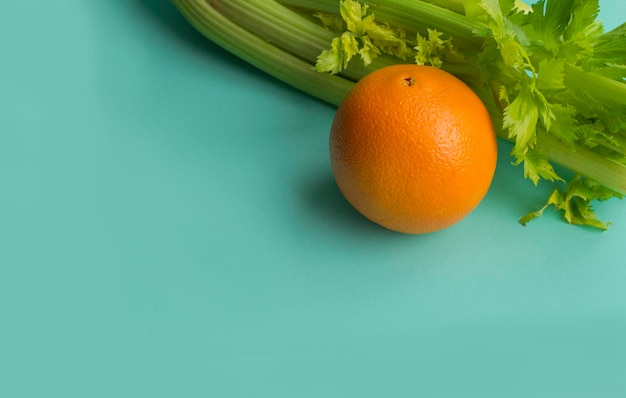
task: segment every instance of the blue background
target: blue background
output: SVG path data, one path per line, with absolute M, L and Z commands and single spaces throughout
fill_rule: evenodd
M 509 144 L 501 141 L 498 171 L 488 196 L 470 216 L 450 229 L 424 236 L 407 236 L 389 232 L 365 220 L 345 202 L 333 181 L 326 147 L 334 108 L 286 86 L 231 56 L 196 33 L 167 0 L 41 1 L 2 1 L 0 28 L 0 397 L 25 397 L 626 397 L 626 213 L 621 200 L 597 205 L 600 218 L 614 223 L 607 233 L 568 225 L 552 211 L 522 228 L 517 218 L 541 205 L 551 190 L 549 186 L 533 187 L 509 161 Z M 617 1 L 602 0 L 602 17 L 611 28 L 624 20 L 623 6 Z

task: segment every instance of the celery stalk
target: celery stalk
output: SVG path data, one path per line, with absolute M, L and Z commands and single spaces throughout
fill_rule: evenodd
M 249 32 L 254 32 L 255 36 L 266 44 L 270 44 L 276 48 L 306 62 L 311 69 L 317 57 L 327 46 L 334 36 L 332 32 L 322 28 L 320 25 L 289 9 L 274 1 L 256 0 L 212 0 L 211 6 L 224 17 L 235 22 L 238 26 Z M 341 75 L 352 81 L 357 81 L 365 75 L 367 71 L 355 64 L 345 71 Z M 371 69 L 393 64 L 392 60 L 387 57 L 378 61 Z M 331 103 L 336 105 L 339 101 L 335 100 Z
M 573 151 L 563 145 L 558 139 L 551 135 L 544 132 L 538 133 L 538 144 L 546 151 L 549 158 L 564 167 L 574 171 L 578 170 L 580 174 L 599 182 L 603 185 L 614 191 L 626 194 L 626 167 L 622 164 L 616 162 L 605 158 L 589 150 L 580 147 Z
M 571 88 L 583 90 L 589 95 L 597 99 L 616 102 L 626 105 L 626 87 L 623 82 L 619 82 L 599 75 L 592 72 L 584 72 L 578 68 L 571 65 L 565 65 L 564 74 L 565 84 Z
M 313 71 L 311 64 L 261 39 L 255 34 L 242 28 L 231 20 L 227 18 L 205 0 L 174 0 L 173 2 L 179 10 L 199 32 L 215 43 L 258 68 L 290 85 L 332 104 L 338 104 L 353 85 L 353 82 L 339 76 L 323 74 Z M 258 18 L 264 18 L 261 13 Z

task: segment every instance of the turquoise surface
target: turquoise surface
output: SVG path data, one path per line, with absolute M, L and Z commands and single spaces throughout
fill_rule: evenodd
M 198 35 L 166 0 L 40 1 L 3 1 L 0 30 L 0 397 L 14 397 L 626 397 L 626 210 L 622 200 L 597 205 L 600 218 L 614 223 L 606 233 L 567 225 L 552 211 L 523 228 L 517 218 L 540 205 L 551 189 L 522 180 L 521 169 L 510 166 L 509 145 L 501 141 L 498 171 L 488 196 L 470 216 L 450 229 L 426 236 L 407 236 L 389 232 L 365 220 L 346 203 L 333 182 L 326 145 L 334 108 L 294 90 L 243 63 Z M 600 3 L 607 28 L 625 20 L 622 2 L 605 0 Z

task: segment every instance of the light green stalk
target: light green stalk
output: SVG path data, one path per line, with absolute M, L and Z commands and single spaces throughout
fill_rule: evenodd
M 313 70 L 310 62 L 305 61 L 262 39 L 257 35 L 243 28 L 222 14 L 213 4 L 221 5 L 221 2 L 201 0 L 172 0 L 180 11 L 200 33 L 215 43 L 260 69 L 290 85 L 332 104 L 338 104 L 353 85 L 353 82 L 339 76 L 319 73 Z M 260 20 L 268 15 L 261 13 L 256 17 Z

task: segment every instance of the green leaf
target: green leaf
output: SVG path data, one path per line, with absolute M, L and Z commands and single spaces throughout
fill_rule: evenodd
M 417 45 L 413 48 L 418 51 L 415 57 L 415 62 L 420 65 L 431 65 L 437 67 L 441 67 L 444 61 L 450 58 L 459 59 L 463 58 L 461 54 L 454 47 L 451 39 L 444 40 L 441 38 L 442 34 L 436 30 L 428 29 L 428 38 L 417 33 Z
M 598 9 L 598 0 L 540 0 L 532 6 L 533 10 L 527 17 L 528 25 L 523 28 L 530 40 L 528 49 L 531 56 L 536 55 L 542 57 L 555 57 L 562 58 L 574 64 L 581 62 L 589 62 L 593 54 L 592 40 L 602 33 L 602 25 L 596 20 Z
M 346 29 L 342 34 L 332 40 L 330 49 L 323 51 L 318 58 L 315 69 L 322 72 L 338 73 L 347 68 L 354 55 L 359 54 L 364 65 L 367 66 L 380 54 L 392 55 L 403 60 L 415 54 L 405 38 L 405 32 L 401 29 L 376 23 L 374 14 L 367 14 L 368 6 L 353 0 L 341 0 L 340 5 L 340 14 Z M 337 27 L 339 22 L 327 17 L 321 22 Z
M 575 142 L 578 137 L 577 133 L 580 129 L 576 117 L 576 109 L 571 106 L 559 104 L 551 104 L 551 110 L 554 116 L 549 132 L 551 134 L 557 138 L 567 146 L 570 150 L 575 151 Z
M 486 44 L 477 58 L 476 67 L 481 78 L 481 80 L 487 84 L 494 83 L 501 86 L 500 78 L 503 73 L 503 64 L 501 59 L 501 55 L 496 43 L 492 39 L 486 43 Z
M 317 18 L 321 23 L 323 27 L 329 30 L 336 31 L 341 31 L 345 30 L 345 23 L 343 19 L 340 15 L 335 14 L 331 14 L 318 12 L 313 15 L 313 17 Z
M 545 59 L 539 62 L 537 84 L 537 89 L 542 90 L 561 90 L 565 89 L 564 80 L 564 59 Z
M 344 32 L 341 36 L 334 38 L 331 43 L 331 48 L 322 52 L 318 57 L 314 69 L 320 72 L 328 72 L 335 74 L 346 68 L 353 56 L 360 53 L 357 40 L 351 32 Z
M 520 45 L 514 38 L 510 37 L 505 37 L 500 40 L 499 43 L 500 52 L 505 65 L 509 67 L 519 68 L 523 68 L 525 60 L 524 52 L 522 47 Z
M 343 61 L 342 65 L 344 69 L 348 66 L 349 61 L 351 60 L 353 56 L 359 53 L 359 46 L 357 41 L 354 35 L 350 32 L 344 32 L 341 36 L 341 48 L 343 52 Z
M 318 56 L 314 69 L 319 72 L 329 72 L 333 74 L 339 73 L 343 67 L 343 55 L 341 47 L 342 42 L 341 37 L 335 37 L 331 42 L 330 49 L 325 50 Z
M 515 145 L 511 153 L 517 158 L 518 165 L 523 160 L 528 148 L 534 146 L 536 139 L 536 128 L 539 117 L 539 111 L 534 98 L 533 92 L 529 85 L 522 88 L 513 101 L 506 106 L 503 112 L 503 128 L 508 131 L 509 138 L 515 140 Z
M 526 225 L 528 222 L 541 216 L 548 207 L 553 206 L 556 210 L 561 212 L 565 220 L 571 224 L 584 225 L 603 230 L 608 229 L 610 223 L 599 221 L 592 207 L 593 200 L 604 201 L 613 197 L 622 198 L 620 195 L 606 188 L 594 181 L 577 175 L 570 182 L 567 186 L 564 193 L 554 190 L 549 197 L 546 204 L 540 209 L 523 216 L 520 220 L 521 225 Z
M 560 207 L 566 220 L 571 224 L 587 225 L 605 230 L 609 227 L 609 223 L 603 223 L 597 219 L 591 205 L 593 200 L 598 200 L 603 201 L 615 196 L 615 193 L 601 186 L 593 181 L 577 176 L 568 185 L 565 192 L 565 203 Z
M 359 2 L 352 0 L 342 0 L 340 3 L 340 14 L 347 26 L 347 30 L 354 33 L 359 36 L 364 33 L 363 24 L 363 20 L 366 15 L 368 5 L 359 3 Z
M 577 0 L 573 2 L 570 20 L 564 33 L 564 37 L 566 41 L 575 38 L 579 38 L 583 37 L 588 40 L 592 39 L 602 31 L 602 25 L 597 19 L 599 12 L 599 0 Z
M 532 5 L 533 12 L 529 14 L 529 21 L 536 32 L 541 32 L 543 41 L 549 41 L 550 45 L 555 45 L 567 28 L 571 17 L 571 11 L 576 0 L 553 0 L 549 1 L 541 0 Z
M 381 54 L 381 52 L 378 47 L 376 47 L 368 36 L 361 37 L 362 46 L 358 51 L 365 66 L 369 65 L 372 61 L 376 57 Z
M 364 27 L 366 35 L 363 38 L 367 37 L 372 40 L 370 42 L 380 49 L 380 52 L 386 54 L 393 55 L 403 60 L 414 54 L 413 53 L 405 37 L 405 32 L 400 29 L 396 29 L 392 28 L 387 25 L 381 25 L 374 22 L 373 15 L 372 18 Z
M 519 222 L 525 226 L 529 222 L 534 219 L 541 217 L 546 209 L 550 206 L 553 205 L 558 208 L 564 201 L 563 195 L 559 191 L 555 189 L 550 195 L 545 205 L 540 209 L 536 211 L 531 212 L 520 218 Z
M 539 119 L 543 125 L 544 128 L 548 131 L 550 130 L 555 116 L 552 110 L 552 105 L 548 101 L 546 97 L 543 92 L 537 89 L 532 90 L 533 98 L 537 107 L 539 115 Z
M 475 9 L 479 7 L 483 9 L 485 14 L 482 18 L 488 26 L 490 31 L 490 35 L 496 43 L 497 47 L 500 51 L 502 60 L 506 67 L 517 69 L 523 72 L 529 64 L 527 52 L 525 46 L 528 41 L 525 33 L 521 27 L 511 19 L 523 18 L 524 13 L 518 11 L 513 0 L 482 0 L 475 4 L 471 5 L 470 8 Z
M 524 155 L 523 160 L 524 176 L 532 181 L 536 186 L 541 178 L 551 181 L 563 181 L 563 179 L 558 176 L 544 153 L 536 149 L 529 149 Z
M 592 44 L 593 48 L 593 55 L 591 63 L 593 67 L 598 68 L 613 67 L 621 72 L 614 78 L 617 80 L 623 80 L 626 75 L 624 71 L 626 64 L 626 22 L 611 31 L 605 33 L 595 39 Z

